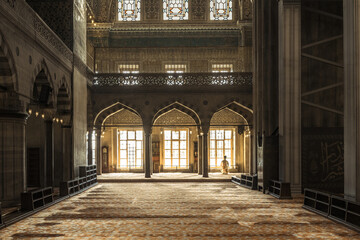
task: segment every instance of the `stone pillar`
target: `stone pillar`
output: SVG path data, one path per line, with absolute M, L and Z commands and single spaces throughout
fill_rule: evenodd
M 95 131 L 96 145 L 96 160 L 97 170 L 97 174 L 100 175 L 102 174 L 102 170 L 101 153 L 101 130 L 97 130 Z
M 26 165 L 25 148 L 26 144 L 25 137 L 25 126 L 28 115 L 25 113 L 0 113 L 0 201 L 3 207 L 14 206 L 20 203 L 20 193 L 26 191 Z
M 90 129 L 88 131 L 88 142 L 86 143 L 88 146 L 88 153 L 87 151 L 88 159 L 88 163 L 86 164 L 91 165 L 93 165 L 94 164 L 92 160 L 92 139 L 93 141 L 92 136 L 93 138 L 92 133 L 92 131 L 94 130 Z
M 72 150 L 72 126 L 70 125 L 62 125 L 63 143 L 63 181 L 67 181 L 71 180 L 75 178 L 74 168 L 74 164 Z
M 63 150 L 63 142 L 64 144 L 63 137 L 63 131 L 60 124 L 56 122 L 55 121 L 53 125 L 54 127 L 54 182 L 53 186 L 55 187 L 59 187 L 61 182 L 63 181 L 64 171 L 64 163 L 63 159 L 64 159 L 63 155 L 64 151 Z
M 49 187 L 53 186 L 54 180 L 54 136 L 53 121 L 51 120 L 46 120 L 45 123 L 45 170 L 46 168 L 45 176 L 46 174 L 45 182 L 45 186 Z
M 144 168 L 145 172 L 145 178 L 151 178 L 151 172 L 152 158 L 151 160 L 152 152 L 152 143 L 151 139 L 152 129 L 150 126 L 145 127 L 144 125 L 145 145 L 145 164 Z
M 344 90 L 345 99 L 344 130 L 344 190 L 345 198 L 352 200 L 360 201 L 360 101 L 359 103 L 360 95 L 360 23 L 360 2 L 357 0 L 343 0 L 344 14 L 344 77 L 345 81 Z
M 203 137 L 200 135 L 199 134 L 198 141 L 198 174 L 201 175 L 203 174 L 203 169 L 202 171 L 203 167 L 202 169 L 203 163 L 201 162 L 203 162 L 202 145 Z
M 202 139 L 202 155 L 203 161 L 202 160 L 203 169 L 202 167 L 203 173 L 203 177 L 209 177 L 208 173 L 209 171 L 209 166 L 208 149 L 208 137 L 210 125 L 208 124 L 206 125 L 202 125 L 202 134 L 203 132 Z
M 293 193 L 301 193 L 301 0 L 281 0 L 279 3 L 279 76 L 279 179 L 285 182 L 289 182 Z

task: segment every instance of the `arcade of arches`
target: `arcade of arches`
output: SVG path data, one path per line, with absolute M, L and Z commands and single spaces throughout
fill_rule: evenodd
M 52 186 L 56 194 L 62 182 L 79 179 L 79 166 L 96 165 L 99 180 L 112 176 L 136 176 L 143 182 L 155 181 L 157 176 L 191 176 L 201 181 L 217 180 L 211 176 L 221 176 L 221 181 L 229 180 L 232 175 L 248 174 L 257 176 L 259 189 L 266 193 L 271 179 L 289 183 L 292 194 L 303 200 L 304 189 L 308 188 L 336 194 L 350 201 L 360 201 L 360 65 L 360 3 L 356 0 L 188 0 L 181 1 L 165 0 L 73 0 L 59 1 L 37 0 L 0 0 L 0 209 L 20 208 L 21 193 Z M 226 157 L 229 163 L 229 175 L 220 175 L 221 162 Z

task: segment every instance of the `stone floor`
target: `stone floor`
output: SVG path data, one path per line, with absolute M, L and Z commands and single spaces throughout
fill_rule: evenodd
M 359 234 L 343 226 L 301 208 L 303 198 L 296 198 L 292 200 L 279 200 L 256 191 L 251 191 L 230 183 L 208 183 L 187 182 L 183 183 L 103 183 L 83 193 L 62 202 L 0 231 L 0 239 L 156 239 L 320 239 L 360 239 Z

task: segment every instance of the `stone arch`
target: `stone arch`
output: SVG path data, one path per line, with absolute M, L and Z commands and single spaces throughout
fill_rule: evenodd
M 139 116 L 142 120 L 143 122 L 143 118 L 140 113 L 133 108 L 132 108 L 122 103 L 118 102 L 115 103 L 105 108 L 104 108 L 97 113 L 93 123 L 94 123 L 94 127 L 100 129 L 104 121 L 108 116 L 116 113 L 123 109 L 129 110 L 130 112 L 134 113 Z
M 14 59 L 9 46 L 6 41 L 1 31 L 0 32 L 0 84 L 3 89 L 3 90 L 18 91 L 18 84 L 17 73 Z
M 210 125 L 213 126 L 221 126 L 219 125 L 226 126 L 244 125 L 248 125 L 248 123 L 246 119 L 240 113 L 236 112 L 231 109 L 227 108 L 224 108 L 220 110 L 214 113 L 214 114 L 210 121 Z
M 107 116 L 103 121 L 102 125 L 107 126 L 105 127 L 112 126 L 137 126 L 141 125 L 142 127 L 143 123 L 141 117 L 137 114 L 136 113 L 125 108 L 121 108 L 121 109 Z
M 71 108 L 71 98 L 69 94 L 69 91 L 66 85 L 66 82 L 64 81 L 58 90 L 57 95 L 57 110 L 59 113 L 63 113 L 70 112 Z
M 200 126 L 201 125 L 201 121 L 199 116 L 194 110 L 187 106 L 177 101 L 159 110 L 154 116 L 152 120 L 152 125 L 154 125 L 154 124 L 158 118 L 172 110 L 175 109 L 179 110 L 179 111 L 188 115 L 195 121 L 196 125 Z
M 253 123 L 253 110 L 235 101 L 233 101 L 220 108 L 212 114 L 212 118 L 214 115 L 214 114 L 222 110 L 227 109 L 243 117 L 246 121 L 248 125 L 252 125 Z
M 41 102 L 45 99 L 39 99 L 42 97 L 38 94 L 41 94 L 41 91 L 48 91 L 49 96 L 48 101 L 49 99 L 50 103 L 55 104 L 56 100 L 54 90 L 54 86 L 51 75 L 49 71 L 48 67 L 44 59 L 41 62 L 36 65 L 31 81 L 30 95 L 34 100 L 38 100 L 42 105 L 45 102 Z

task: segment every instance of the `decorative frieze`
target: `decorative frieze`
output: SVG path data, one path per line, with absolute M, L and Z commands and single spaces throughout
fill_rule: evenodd
M 165 74 L 95 74 L 93 84 L 95 86 L 220 86 L 235 86 L 252 87 L 252 73 L 213 73 L 207 74 L 185 73 L 183 74 L 171 74 L 173 75 Z

